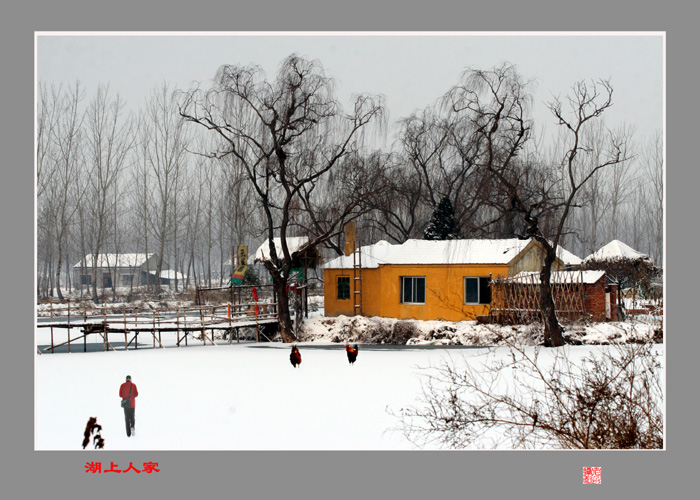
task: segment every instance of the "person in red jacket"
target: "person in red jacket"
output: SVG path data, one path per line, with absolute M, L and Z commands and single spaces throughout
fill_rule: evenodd
M 136 385 L 132 383 L 130 375 L 126 375 L 126 382 L 121 385 L 119 391 L 119 395 L 122 400 L 129 399 L 129 403 L 124 407 L 124 411 L 127 437 L 130 437 L 133 433 L 135 436 L 135 399 L 138 395 L 138 390 Z

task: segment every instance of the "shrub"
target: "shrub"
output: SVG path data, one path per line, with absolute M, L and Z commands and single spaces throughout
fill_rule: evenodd
M 642 449 L 663 447 L 663 393 L 660 366 L 652 343 L 611 346 L 597 354 L 591 354 L 578 361 L 570 359 L 566 349 L 557 351 L 551 365 L 538 358 L 539 348 L 535 348 L 533 355 L 529 355 L 521 348 L 509 343 L 509 355 L 498 359 L 486 359 L 481 363 L 474 357 L 459 368 L 451 359 L 432 369 L 424 385 L 421 406 L 401 409 L 397 416 L 400 420 L 400 429 L 409 440 L 420 447 L 436 443 L 439 447 L 458 448 L 477 447 L 595 449 Z M 512 376 L 512 381 L 505 381 L 504 376 Z

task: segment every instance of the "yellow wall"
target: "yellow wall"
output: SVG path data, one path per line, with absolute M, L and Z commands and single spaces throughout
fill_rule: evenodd
M 504 265 L 384 265 L 377 269 L 363 269 L 362 274 L 363 295 L 363 316 L 379 316 L 406 319 L 459 321 L 473 319 L 478 315 L 488 314 L 488 305 L 464 305 L 464 277 L 497 276 L 504 277 L 508 275 L 508 267 Z M 354 315 L 352 295 L 353 270 L 325 269 L 324 274 L 325 312 L 326 316 Z M 426 280 L 426 291 L 425 304 L 400 304 L 400 285 L 402 276 L 424 276 Z M 350 300 L 337 300 L 337 276 L 350 276 L 351 294 Z
M 362 312 L 364 316 L 377 316 L 404 319 L 461 321 L 466 320 L 474 320 L 476 316 L 488 314 L 489 305 L 464 305 L 464 277 L 478 277 L 491 275 L 492 279 L 512 276 L 522 271 L 541 271 L 544 255 L 538 244 L 533 240 L 510 265 L 505 264 L 423 265 L 382 265 L 377 269 L 362 269 Z M 324 269 L 325 316 L 354 315 L 353 288 L 353 269 Z M 426 304 L 400 304 L 400 281 L 401 276 L 426 276 Z M 350 280 L 350 300 L 337 300 L 337 276 L 348 276 Z M 553 264 L 553 270 L 561 269 L 562 265 L 558 261 Z
M 324 272 L 324 300 L 325 316 L 332 316 L 344 315 L 351 316 L 355 314 L 354 310 L 353 291 L 353 270 L 327 269 Z M 370 316 L 378 314 L 373 313 L 367 313 L 368 307 L 373 310 L 371 305 L 376 303 L 380 300 L 381 292 L 379 285 L 381 281 L 379 278 L 379 269 L 362 269 L 362 276 L 363 291 L 362 295 L 363 314 Z M 337 300 L 337 278 L 341 276 L 345 276 L 350 278 L 350 298 L 347 300 Z

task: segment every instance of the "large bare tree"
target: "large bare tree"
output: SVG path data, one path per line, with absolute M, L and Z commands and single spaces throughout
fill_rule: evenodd
M 651 254 L 657 266 L 661 267 L 663 259 L 664 205 L 664 169 L 663 136 L 658 133 L 646 141 L 642 150 L 641 159 L 642 169 L 647 188 L 648 202 L 645 206 L 646 218 L 652 239 L 650 243 Z M 637 219 L 632 222 L 638 225 Z
M 186 151 L 189 139 L 182 119 L 179 115 L 177 105 L 172 92 L 164 83 L 153 90 L 147 102 L 141 122 L 140 151 L 152 182 L 154 196 L 150 199 L 151 207 L 150 229 L 156 240 L 157 252 L 155 290 L 160 295 L 160 276 L 163 266 L 168 242 L 173 241 L 173 253 L 177 253 L 177 207 L 179 183 L 185 169 Z M 177 254 L 173 262 L 177 263 Z
M 568 110 L 558 97 L 549 104 L 551 112 L 565 132 L 561 157 L 548 159 L 527 154 L 526 145 L 531 135 L 531 124 L 527 116 L 530 98 L 528 87 L 513 65 L 505 64 L 490 70 L 468 70 L 460 83 L 445 96 L 446 106 L 461 119 L 462 126 L 471 130 L 471 135 L 465 135 L 478 150 L 477 155 L 481 170 L 497 179 L 501 191 L 494 204 L 502 213 L 517 217 L 514 227 L 515 233 L 519 238 L 534 238 L 542 247 L 544 255 L 540 279 L 540 305 L 544 324 L 545 346 L 560 346 L 564 344 L 563 330 L 557 318 L 551 287 L 551 274 L 561 239 L 568 229 L 567 220 L 582 187 L 600 170 L 626 161 L 627 136 L 618 137 L 611 133 L 606 138 L 603 157 L 594 162 L 586 161 L 592 146 L 585 141 L 584 129 L 611 106 L 613 89 L 608 81 L 574 84 L 572 95 L 566 99 Z
M 308 220 L 314 210 L 316 186 L 333 170 L 341 167 L 344 159 L 363 153 L 363 143 L 373 125 L 384 125 L 384 107 L 382 98 L 365 95 L 357 96 L 349 113 L 344 113 L 335 95 L 332 80 L 326 76 L 320 63 L 292 55 L 283 61 L 275 80 L 268 81 L 259 67 L 225 65 L 218 70 L 214 87 L 204 93 L 195 89 L 185 94 L 181 109 L 182 116 L 187 120 L 205 127 L 220 137 L 224 146 L 214 154 L 220 157 L 232 155 L 239 161 L 254 189 L 258 204 L 264 215 L 270 253 L 264 263 L 271 276 L 277 294 L 281 336 L 285 342 L 295 341 L 286 289 L 293 259 L 286 239 L 303 218 Z M 341 229 L 349 217 L 347 210 L 339 209 L 335 218 L 323 222 L 324 231 L 311 235 L 307 248 L 312 249 L 326 241 Z M 339 206 L 356 201 L 339 199 Z M 278 235 L 280 248 L 273 241 Z
M 57 163 L 57 170 L 53 179 L 51 192 L 56 203 L 54 207 L 57 224 L 55 232 L 57 247 L 56 283 L 58 297 L 62 299 L 61 282 L 61 269 L 67 252 L 69 231 L 75 213 L 83 192 L 78 188 L 79 184 L 76 180 L 79 176 L 80 168 L 80 149 L 81 131 L 83 116 L 80 111 L 79 106 L 84 94 L 79 82 L 76 82 L 74 87 L 70 88 L 60 97 L 61 107 L 61 115 L 55 128 L 56 134 L 55 142 L 58 154 Z M 71 275 L 67 274 L 69 280 Z
M 401 155 L 407 166 L 414 170 L 420 179 L 420 200 L 423 205 L 423 211 L 429 214 L 435 211 L 442 200 L 447 198 L 454 207 L 454 216 L 459 228 L 459 232 L 464 235 L 483 235 L 493 220 L 489 217 L 484 217 L 488 204 L 482 202 L 490 197 L 493 186 L 490 176 L 486 176 L 477 168 L 479 151 L 478 144 L 474 142 L 473 130 L 455 115 L 443 112 L 438 104 L 411 115 L 402 121 L 398 141 Z
M 96 275 L 99 257 L 104 250 L 108 235 L 117 228 L 111 225 L 115 199 L 114 190 L 119 188 L 119 183 L 127 164 L 128 156 L 134 144 L 132 119 L 123 115 L 124 103 L 118 94 L 111 98 L 109 87 L 100 85 L 88 107 L 85 118 L 86 130 L 86 160 L 89 169 L 83 189 L 86 189 L 85 201 L 87 214 L 85 230 L 93 259 L 91 272 L 96 279 L 92 283 L 92 298 L 97 299 L 97 283 L 98 279 Z
M 411 238 L 419 238 L 431 211 L 422 201 L 424 197 L 424 189 L 422 177 L 417 171 L 406 164 L 402 156 L 390 153 L 387 157 L 379 184 L 384 188 L 373 193 L 366 202 L 371 209 L 363 218 L 364 222 L 359 228 L 361 232 L 377 235 L 371 241 L 379 239 L 387 239 L 396 243 L 402 243 Z

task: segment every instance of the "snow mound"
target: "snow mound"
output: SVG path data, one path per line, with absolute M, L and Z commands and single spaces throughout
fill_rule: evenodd
M 316 316 L 303 322 L 303 330 L 300 340 L 304 342 L 333 343 L 359 343 L 425 345 L 455 345 L 488 346 L 501 345 L 509 342 L 524 345 L 542 345 L 542 325 L 488 325 L 470 321 L 459 322 L 403 320 L 379 317 L 352 317 L 344 316 L 332 317 Z M 576 323 L 566 326 L 564 335 L 572 344 L 608 344 L 650 342 L 660 335 L 660 323 L 653 321 L 634 320 L 635 321 L 597 323 Z
M 584 259 L 584 263 L 592 261 L 605 261 L 622 259 L 639 260 L 648 260 L 649 256 L 638 251 L 618 240 L 614 240 L 609 243 Z

